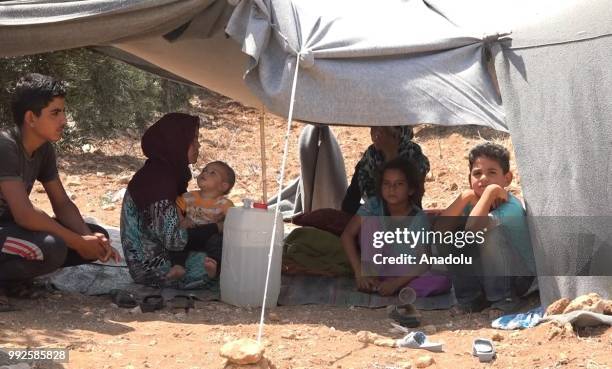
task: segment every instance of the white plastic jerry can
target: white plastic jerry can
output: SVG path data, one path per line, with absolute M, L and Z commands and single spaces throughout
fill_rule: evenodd
M 274 212 L 261 209 L 236 207 L 229 210 L 224 223 L 222 257 L 220 277 L 221 301 L 237 306 L 262 307 L 268 261 L 268 256 L 274 221 Z M 266 307 L 272 307 L 277 305 L 281 282 L 282 246 L 284 231 L 282 219 L 282 215 L 279 214 L 273 251 L 267 292 Z

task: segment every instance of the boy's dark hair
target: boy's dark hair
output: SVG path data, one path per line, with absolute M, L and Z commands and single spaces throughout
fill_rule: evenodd
M 485 157 L 498 162 L 504 174 L 508 173 L 510 169 L 510 154 L 508 150 L 504 147 L 498 144 L 490 142 L 486 142 L 479 144 L 471 149 L 468 156 L 469 164 L 469 168 L 471 172 L 475 161 L 480 157 Z
M 223 193 L 225 194 L 229 194 L 229 193 L 235 184 L 236 178 L 235 171 L 226 163 L 222 161 L 214 161 L 209 163 L 206 165 L 216 164 L 224 168 L 225 172 L 226 172 L 227 182 L 229 184 L 229 188 Z
M 64 82 L 56 79 L 52 77 L 36 73 L 31 73 L 22 77 L 17 81 L 13 96 L 11 103 L 11 108 L 15 125 L 21 127 L 24 121 L 24 116 L 27 111 L 32 111 L 36 116 L 40 116 L 42 110 L 56 97 L 65 97 L 66 93 Z
M 424 186 L 424 177 L 413 162 L 402 158 L 396 158 L 386 163 L 382 168 L 377 179 L 377 193 L 381 200 L 382 198 L 382 184 L 385 171 L 390 170 L 398 170 L 403 173 L 410 188 L 414 190 L 413 194 L 410 198 L 413 204 L 422 210 L 422 200 L 425 191 Z

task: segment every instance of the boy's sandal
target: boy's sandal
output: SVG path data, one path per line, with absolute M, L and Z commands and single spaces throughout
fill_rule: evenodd
M 418 314 L 413 304 L 405 304 L 407 305 L 395 306 L 391 311 L 388 316 L 402 326 L 408 328 L 412 328 L 417 327 L 421 324 L 418 318 Z
M 195 300 L 193 296 L 189 295 L 176 295 L 168 301 L 168 306 L 172 309 L 183 309 L 187 312 L 189 309 L 193 309 L 195 306 Z
M 148 312 L 152 312 L 163 309 L 164 305 L 164 300 L 162 296 L 157 294 L 155 295 L 148 295 L 144 297 L 140 304 L 141 311 L 144 313 Z
M 124 308 L 133 308 L 138 306 L 138 302 L 133 294 L 127 291 L 119 289 L 114 289 L 110 291 L 110 295 L 113 303 L 119 307 Z

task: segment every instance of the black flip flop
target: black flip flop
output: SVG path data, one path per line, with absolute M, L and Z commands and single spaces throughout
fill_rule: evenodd
M 110 291 L 110 295 L 113 303 L 122 308 L 133 308 L 138 306 L 138 302 L 133 294 L 127 291 L 119 289 L 114 289 Z
M 389 317 L 394 320 L 402 326 L 408 328 L 414 328 L 419 326 L 420 324 L 416 310 L 412 304 L 406 304 L 408 305 L 395 306 L 393 310 L 389 313 Z
M 163 309 L 164 305 L 164 298 L 160 295 L 146 295 L 140 304 L 141 311 L 144 313 L 148 312 L 152 312 Z
M 189 295 L 177 295 L 168 301 L 168 306 L 173 309 L 183 309 L 187 312 L 189 309 L 193 309 L 195 306 L 195 300 L 193 296 Z

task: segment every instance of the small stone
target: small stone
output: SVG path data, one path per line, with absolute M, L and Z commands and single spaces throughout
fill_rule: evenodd
M 547 339 L 549 340 L 549 341 L 560 335 L 560 334 L 562 331 L 559 327 L 555 326 L 553 328 L 552 327 L 548 333 Z
M 241 339 L 224 344 L 220 351 L 220 355 L 224 358 L 228 359 L 229 363 L 242 365 L 249 364 L 253 364 L 257 363 L 262 359 L 264 351 L 264 347 L 256 341 L 251 339 Z
M 71 200 L 75 200 L 77 199 L 77 195 L 73 193 L 71 193 L 70 192 L 69 197 Z
M 563 312 L 570 303 L 571 301 L 567 298 L 562 298 L 552 303 L 547 307 L 546 311 L 546 315 L 555 315 L 562 314 Z
M 96 172 L 96 176 L 99 177 L 101 177 L 105 175 L 105 173 L 103 172 Z
M 565 353 L 561 353 L 557 362 L 557 364 L 562 365 L 567 365 L 569 363 L 569 359 L 567 355 Z
M 456 183 L 452 183 L 449 188 L 450 191 L 454 191 L 458 190 L 458 185 Z
M 102 206 L 102 210 L 110 211 L 115 210 L 115 205 L 111 204 L 106 204 Z
M 607 315 L 612 315 L 612 300 L 604 300 L 603 305 L 603 313 Z
M 504 339 L 504 336 L 502 335 L 498 332 L 497 332 L 493 334 L 491 338 L 493 341 L 500 342 Z
M 435 181 L 435 175 L 434 177 L 433 172 L 430 171 L 426 176 L 425 180 L 427 181 L 425 182 L 431 182 Z
M 120 176 L 118 180 L 120 184 L 128 184 L 131 179 L 132 176 L 130 175 L 122 175 L 124 176 Z
M 288 339 L 296 339 L 296 334 L 294 332 L 290 331 L 289 331 L 281 334 L 281 338 Z
M 276 369 L 276 368 L 267 358 L 263 358 L 258 362 L 254 364 L 246 365 L 244 365 L 236 364 L 228 362 L 224 367 L 224 369 Z
M 419 357 L 416 361 L 416 367 L 419 368 L 425 368 L 430 366 L 434 364 L 435 362 L 432 356 L 426 355 L 428 356 L 423 356 Z
M 149 342 L 149 346 L 155 346 L 157 344 L 157 340 L 152 340 Z
M 435 325 L 425 325 L 423 328 L 423 332 L 427 334 L 428 335 L 432 335 L 436 333 L 437 331 L 437 329 Z
M 81 181 L 79 177 L 77 176 L 69 176 L 66 182 L 67 187 L 68 186 L 79 186 L 81 185 Z
M 269 320 L 273 322 L 277 322 L 280 321 L 280 317 L 274 312 L 270 312 L 268 315 Z
M 410 362 L 400 362 L 397 364 L 397 368 L 400 369 L 411 369 L 412 367 L 412 363 Z
M 44 188 L 45 187 L 36 187 L 36 191 L 37 193 L 41 193 L 41 194 L 46 192 Z

